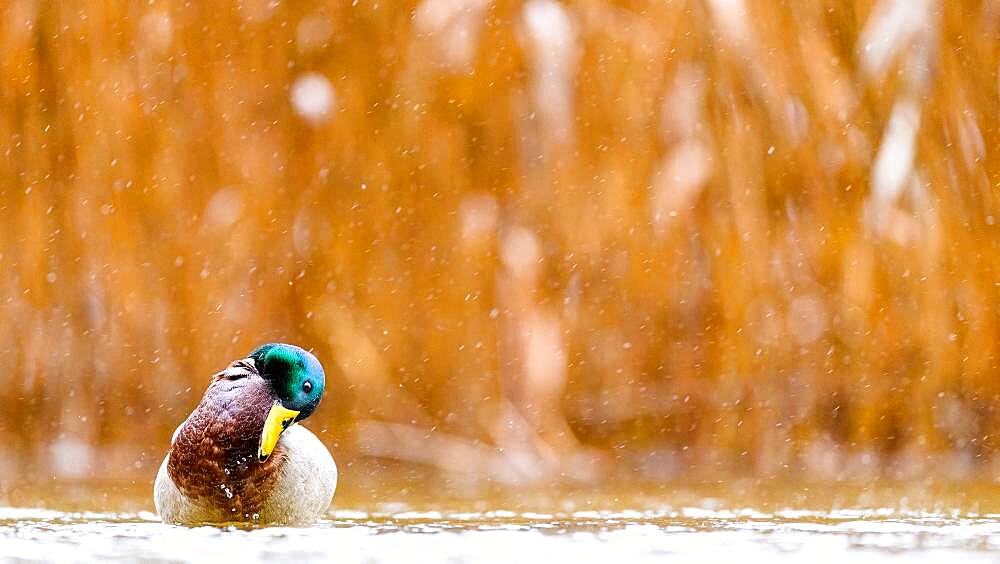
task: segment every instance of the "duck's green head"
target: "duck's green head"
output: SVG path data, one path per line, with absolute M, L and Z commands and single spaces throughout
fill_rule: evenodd
M 317 358 L 309 352 L 297 346 L 280 343 L 270 343 L 257 348 L 248 356 L 254 360 L 256 369 L 262 378 L 268 382 L 276 397 L 265 422 L 258 454 L 259 460 L 264 461 L 270 456 L 282 432 L 295 422 L 306 419 L 314 412 L 322 399 L 325 387 L 325 373 Z

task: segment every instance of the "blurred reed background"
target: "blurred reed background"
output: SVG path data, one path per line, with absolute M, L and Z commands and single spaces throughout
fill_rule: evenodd
M 7 0 L 0 9 L 0 432 L 0 494 L 28 481 L 151 480 L 174 428 L 198 401 L 212 373 L 266 341 L 282 340 L 313 348 L 328 370 L 328 400 L 307 423 L 332 448 L 348 489 L 406 468 L 450 487 L 650 483 L 731 477 L 825 480 L 991 479 L 1000 474 L 1000 273 L 998 84 L 1000 0 L 684 1 L 427 0 L 58 2 Z

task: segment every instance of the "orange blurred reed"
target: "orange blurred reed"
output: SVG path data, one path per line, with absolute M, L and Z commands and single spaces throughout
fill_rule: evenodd
M 795 480 L 992 479 L 1000 468 L 1000 316 L 999 2 L 991 0 L 705 0 L 595 1 L 421 0 L 58 2 L 7 0 L 0 8 L 0 243 L 0 485 L 30 480 L 152 479 L 174 428 L 197 402 L 211 374 L 265 341 L 282 340 L 314 349 L 328 370 L 328 400 L 309 422 L 341 462 L 345 483 L 375 478 L 359 460 L 429 469 L 445 486 L 643 483 L 738 476 Z

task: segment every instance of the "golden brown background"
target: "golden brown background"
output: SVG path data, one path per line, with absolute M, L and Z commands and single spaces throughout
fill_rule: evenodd
M 103 480 L 150 483 L 174 428 L 196 403 L 211 374 L 265 341 L 281 340 L 312 348 L 328 369 L 328 398 L 308 423 L 341 462 L 344 488 L 357 488 L 402 469 L 454 493 L 484 486 L 603 485 L 742 477 L 829 480 L 992 479 L 1000 468 L 998 145 L 999 2 L 994 0 L 684 1 L 431 0 L 58 2 L 7 0 L 0 16 L 0 502 L 22 484 Z

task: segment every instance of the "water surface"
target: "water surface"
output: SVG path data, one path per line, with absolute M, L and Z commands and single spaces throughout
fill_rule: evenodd
M 1000 513 L 982 514 L 967 510 L 923 511 L 892 508 L 840 508 L 823 511 L 788 508 L 769 511 L 746 507 L 725 507 L 722 500 L 704 497 L 697 505 L 651 509 L 581 509 L 546 512 L 501 509 L 484 511 L 428 510 L 424 504 L 382 503 L 371 509 L 337 509 L 315 526 L 302 528 L 182 527 L 162 524 L 152 512 L 115 513 L 86 511 L 76 512 L 29 508 L 0 508 L 0 561 L 189 561 L 206 559 L 249 562 L 284 560 L 356 562 L 442 562 L 505 563 L 531 561 L 602 562 L 690 562 L 699 559 L 739 558 L 743 562 L 795 562 L 851 558 L 852 562 L 906 561 L 919 562 L 1000 561 Z M 636 505 L 649 505 L 643 498 Z

